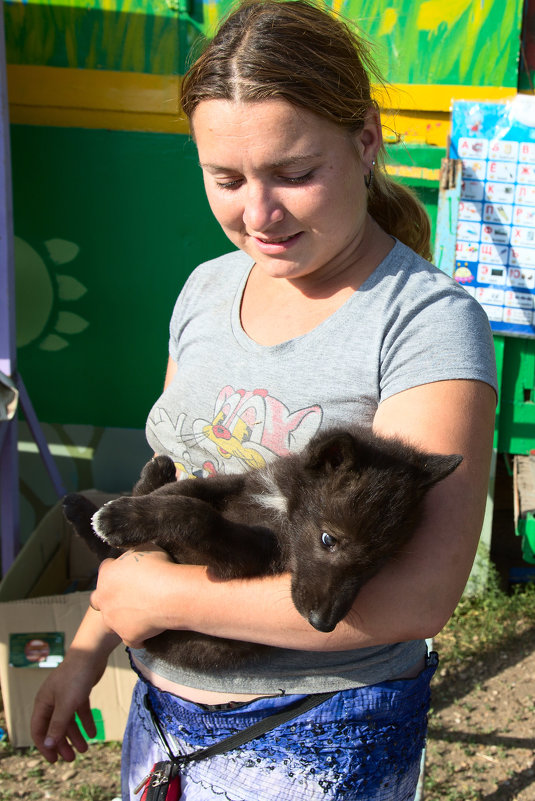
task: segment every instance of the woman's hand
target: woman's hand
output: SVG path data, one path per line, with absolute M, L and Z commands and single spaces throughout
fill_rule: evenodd
M 89 609 L 63 662 L 53 670 L 41 686 L 36 696 L 31 723 L 31 733 L 36 746 L 46 760 L 53 764 L 59 757 L 69 762 L 74 760 L 76 751 L 83 752 L 87 751 L 87 743 L 75 719 L 77 713 L 89 738 L 97 735 L 89 703 L 90 692 L 103 675 L 109 655 L 119 642 L 118 637 L 104 628 L 99 614 Z
M 91 597 L 91 607 L 101 613 L 103 622 L 107 627 L 118 634 L 125 644 L 133 648 L 141 647 L 143 641 L 160 633 L 168 628 L 164 609 L 166 598 L 165 589 L 169 589 L 169 581 L 176 580 L 175 573 L 171 574 L 177 567 L 163 550 L 153 544 L 148 544 L 126 552 L 116 559 L 105 560 L 100 567 L 97 586 Z
M 66 657 L 63 663 L 54 669 L 38 691 L 35 701 L 31 727 L 32 737 L 38 749 L 49 762 L 54 763 L 60 757 L 69 762 L 74 760 L 76 751 L 83 752 L 87 751 L 87 744 L 75 719 L 75 712 L 79 716 L 88 737 L 95 737 L 96 730 L 89 704 L 89 693 L 102 675 L 105 666 L 95 671 L 91 664 L 91 655 L 86 652 L 72 650 Z

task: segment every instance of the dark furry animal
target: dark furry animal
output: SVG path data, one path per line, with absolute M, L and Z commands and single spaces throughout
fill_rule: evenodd
M 207 565 L 214 578 L 225 580 L 290 572 L 292 600 L 299 613 L 320 631 L 329 632 L 348 613 L 361 587 L 406 545 L 419 521 L 423 498 L 429 489 L 456 469 L 463 457 L 426 454 L 395 439 L 385 439 L 363 429 L 330 429 L 316 435 L 301 453 L 280 458 L 266 467 L 237 475 L 226 475 L 176 482 L 173 461 L 161 455 L 146 464 L 132 494 L 107 503 L 99 510 L 81 495 L 68 495 L 64 502 L 64 513 L 83 537 L 99 549 L 101 558 L 151 540 L 165 549 L 177 563 Z M 214 668 L 259 656 L 268 646 L 239 642 L 186 631 L 168 631 L 145 642 L 147 650 L 183 666 Z

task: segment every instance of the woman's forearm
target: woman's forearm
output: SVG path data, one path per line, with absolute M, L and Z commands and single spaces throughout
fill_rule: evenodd
M 103 658 L 107 659 L 113 650 L 120 644 L 121 640 L 119 636 L 104 625 L 101 614 L 93 608 L 89 607 L 74 637 L 69 650 L 86 651 L 99 654 Z

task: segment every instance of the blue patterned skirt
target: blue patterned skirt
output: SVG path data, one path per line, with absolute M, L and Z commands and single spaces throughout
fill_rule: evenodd
M 235 750 L 186 765 L 181 778 L 182 801 L 333 801 L 337 799 L 365 801 L 411 801 L 415 796 L 426 732 L 429 703 L 429 684 L 438 662 L 436 654 L 428 656 L 426 668 L 415 679 L 403 679 L 337 693 L 320 705 Z M 283 709 L 303 696 L 282 695 L 219 708 L 198 705 L 157 689 L 140 677 L 134 691 L 131 709 L 123 743 L 122 801 L 137 801 L 134 789 L 156 762 L 169 758 L 145 704 L 146 693 L 175 754 L 188 753 L 211 745 Z

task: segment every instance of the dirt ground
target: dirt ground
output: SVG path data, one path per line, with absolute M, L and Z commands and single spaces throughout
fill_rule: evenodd
M 433 685 L 433 708 L 430 716 L 426 766 L 425 800 L 431 801 L 535 801 L 535 626 L 517 631 L 517 637 L 503 649 L 498 647 L 486 654 L 484 661 L 473 660 L 464 665 L 448 665 L 439 669 Z M 436 639 L 437 648 L 440 653 L 440 638 Z
M 427 750 L 425 800 L 433 801 L 535 801 L 535 627 L 516 631 L 516 636 L 506 649 L 497 648 L 488 653 L 484 661 L 472 661 L 459 665 L 449 662 L 440 666 L 435 680 Z M 110 801 L 119 795 L 119 771 L 120 753 L 118 744 L 94 744 L 72 764 L 60 763 L 50 766 L 33 750 L 14 750 L 6 740 L 0 746 L 0 801 L 16 799 L 53 799 L 57 801 Z M 435 644 L 440 653 L 440 637 Z M 1 717 L 0 726 L 6 728 Z

